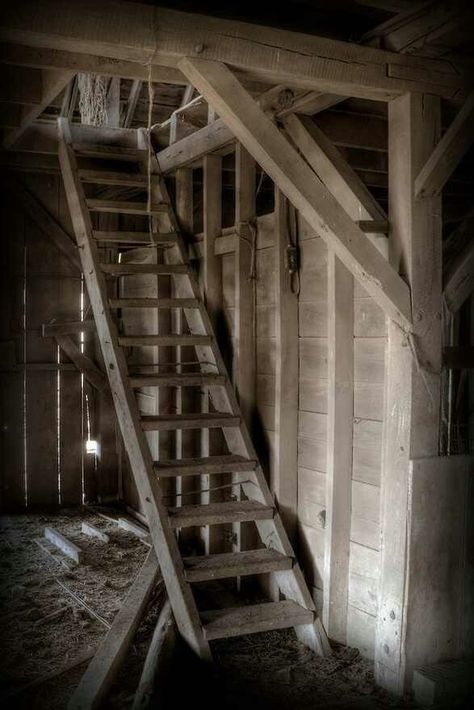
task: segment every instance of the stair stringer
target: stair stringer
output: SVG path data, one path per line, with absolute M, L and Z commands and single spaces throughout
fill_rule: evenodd
M 105 280 L 100 267 L 98 251 L 92 237 L 92 227 L 81 184 L 78 178 L 76 158 L 71 146 L 71 136 L 67 119 L 58 119 L 59 145 L 59 158 L 67 199 L 96 326 L 120 428 L 142 504 L 149 523 L 151 537 L 179 631 L 185 641 L 197 655 L 206 660 L 212 660 L 209 644 L 204 635 L 198 610 L 190 587 L 184 576 L 184 568 L 175 535 L 168 522 L 168 514 L 162 502 L 159 483 L 154 472 L 151 454 L 140 420 L 136 399 L 128 383 L 127 368 L 123 352 L 118 345 L 118 332 L 107 306 L 107 294 Z

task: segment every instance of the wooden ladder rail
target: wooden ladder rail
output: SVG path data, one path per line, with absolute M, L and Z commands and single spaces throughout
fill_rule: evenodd
M 79 178 L 69 125 L 67 119 L 59 118 L 58 122 L 59 142 L 59 157 L 66 195 L 75 233 L 85 280 L 88 291 L 120 428 L 145 513 L 149 522 L 150 532 L 172 608 L 181 635 L 193 651 L 204 660 L 212 659 L 209 644 L 204 635 L 199 613 L 190 586 L 185 579 L 183 564 L 175 535 L 168 523 L 167 511 L 162 501 L 159 484 L 154 472 L 151 454 L 140 420 L 137 402 L 128 382 L 127 367 L 122 349 L 118 345 L 118 332 L 109 310 L 105 280 L 100 267 L 98 249 L 92 237 L 92 225 Z
M 214 363 L 214 365 L 203 365 L 203 371 L 216 372 L 225 375 L 225 385 L 209 387 L 210 396 L 217 411 L 240 414 L 240 408 L 218 345 L 210 318 L 203 304 L 197 280 L 190 266 L 188 254 L 155 153 L 152 153 L 151 170 L 158 178 L 153 199 L 158 203 L 167 203 L 169 207 L 169 216 L 172 228 L 178 235 L 176 245 L 167 249 L 165 257 L 169 264 L 188 264 L 186 278 L 173 276 L 177 298 L 193 298 L 199 301 L 199 309 L 184 309 L 187 322 L 192 334 L 212 335 L 212 346 L 195 346 L 198 359 L 204 363 Z M 331 651 L 328 639 L 297 560 L 290 571 L 272 572 L 283 595 L 315 613 L 313 623 L 295 627 L 298 638 L 319 655 L 329 655 Z M 224 428 L 223 433 L 230 452 L 256 460 L 257 466 L 253 474 L 239 474 L 237 480 L 248 497 L 266 505 L 276 506 L 273 497 L 267 483 L 245 422 L 241 416 L 239 428 Z M 260 538 L 266 547 L 271 547 L 288 556 L 295 558 L 293 550 L 277 509 L 272 520 L 255 520 Z M 138 147 L 148 151 L 149 147 L 148 137 L 145 129 L 139 129 Z M 245 482 L 253 478 L 252 483 Z

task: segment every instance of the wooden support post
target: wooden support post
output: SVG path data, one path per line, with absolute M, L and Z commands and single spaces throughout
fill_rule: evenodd
M 341 643 L 346 643 L 351 507 L 354 380 L 353 345 L 353 277 L 332 251 L 328 251 L 328 414 L 327 437 L 326 502 L 323 617 L 323 622 L 329 637 Z
M 203 163 L 203 222 L 204 240 L 203 263 L 203 286 L 205 302 L 216 336 L 218 332 L 219 312 L 222 306 L 222 272 L 220 260 L 215 254 L 215 241 L 222 229 L 222 157 L 215 155 L 205 155 Z M 203 540 L 206 554 L 217 551 L 219 531 L 214 527 L 208 526 L 203 529 Z M 208 429 L 201 429 L 201 456 L 208 456 L 215 452 L 215 435 Z M 219 476 L 201 475 L 201 487 L 205 490 L 218 483 Z M 206 504 L 215 501 L 219 493 L 211 492 L 202 492 L 201 497 L 201 503 Z M 209 411 L 209 388 L 203 388 L 201 411 L 205 412 Z
M 256 369 L 255 347 L 256 303 L 256 283 L 251 272 L 253 267 L 252 260 L 256 260 L 256 225 L 251 224 L 256 220 L 256 166 L 255 161 L 242 144 L 237 142 L 235 156 L 235 215 L 236 235 L 234 268 L 235 290 L 233 382 L 243 418 L 250 432 L 252 431 L 252 421 L 255 403 Z M 233 526 L 234 539 L 233 551 L 251 549 L 256 538 L 250 524 L 236 522 Z M 240 489 L 233 489 L 234 495 L 240 498 Z
M 235 259 L 235 308 L 234 331 L 235 348 L 234 361 L 234 386 L 236 390 L 241 411 L 248 428 L 251 429 L 251 422 L 255 399 L 255 332 L 254 291 L 255 285 L 252 281 L 252 261 L 256 256 L 256 234 L 251 224 L 256 218 L 256 190 L 255 179 L 256 173 L 255 160 L 241 144 L 237 144 L 235 161 L 236 171 L 236 188 L 235 221 L 237 232 Z M 254 248 L 251 244 L 255 240 Z
M 298 427 L 298 383 L 299 379 L 298 348 L 298 297 L 291 289 L 292 277 L 287 268 L 287 250 L 289 242 L 289 205 L 287 200 L 278 188 L 275 188 L 275 220 L 277 285 L 275 311 L 276 317 L 275 422 L 276 439 L 275 443 L 274 488 L 280 514 L 290 541 L 295 542 L 297 507 L 297 449 Z
M 184 237 L 191 235 L 193 231 L 193 172 L 191 168 L 181 168 L 176 171 L 176 215 Z M 196 455 L 197 444 L 195 431 L 189 430 L 181 430 L 176 433 L 176 458 L 190 458 Z M 176 413 L 183 413 L 196 411 L 197 399 L 192 388 L 176 388 Z M 177 493 L 185 493 L 195 490 L 199 487 L 199 478 L 195 477 L 185 476 L 177 478 Z M 192 361 L 194 354 L 193 348 L 181 347 L 177 347 L 178 361 Z M 176 333 L 184 332 L 185 318 L 182 308 L 177 312 Z M 179 537 L 181 545 L 194 537 L 192 530 L 184 528 L 180 532 Z M 194 496 L 186 495 L 177 499 L 178 505 L 185 505 L 197 502 Z
M 107 126 L 110 128 L 118 128 L 120 125 L 120 87 L 121 79 L 118 77 L 113 77 L 110 81 L 107 98 Z
M 435 661 L 432 649 L 436 649 L 437 641 L 432 636 L 432 619 L 416 613 L 415 599 L 417 594 L 427 598 L 436 593 L 435 589 L 417 589 L 417 570 L 409 567 L 409 548 L 410 544 L 408 512 L 410 504 L 409 459 L 438 455 L 441 352 L 441 200 L 436 197 L 417 201 L 414 196 L 415 178 L 431 153 L 440 136 L 440 101 L 431 95 L 407 94 L 389 103 L 389 216 L 391 227 L 390 260 L 395 269 L 400 269 L 411 286 L 414 334 L 409 335 L 393 322 L 389 322 L 385 380 L 385 420 L 382 471 L 382 552 L 380 597 L 375 649 L 376 677 L 378 684 L 400 694 L 408 687 L 414 666 Z M 421 647 L 413 641 L 422 631 L 424 640 L 421 645 L 426 653 L 414 656 L 412 649 Z

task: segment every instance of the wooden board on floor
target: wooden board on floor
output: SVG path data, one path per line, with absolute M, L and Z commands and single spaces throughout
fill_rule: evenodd
M 150 550 L 145 561 L 136 578 L 121 608 L 117 614 L 110 630 L 100 645 L 74 693 L 68 705 L 68 710 L 92 710 L 100 706 L 107 694 L 125 657 L 126 653 L 141 620 L 148 601 L 159 576 L 159 568 L 154 550 Z

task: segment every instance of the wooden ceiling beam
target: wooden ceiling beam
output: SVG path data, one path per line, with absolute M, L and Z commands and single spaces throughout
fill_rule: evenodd
M 257 25 L 174 11 L 155 6 L 114 0 L 105 0 L 99 4 L 90 0 L 65 4 L 62 0 L 44 0 L 40 5 L 34 0 L 7 5 L 0 21 L 0 40 L 51 49 L 97 55 L 124 61 L 166 66 L 176 69 L 180 60 L 187 56 L 223 62 L 255 79 L 272 84 L 284 83 L 322 92 L 384 100 L 388 100 L 409 90 L 432 93 L 448 98 L 463 96 L 471 77 L 465 77 L 448 62 L 402 55 L 386 51 L 326 38 Z
M 28 46 L 9 42 L 0 43 L 0 63 L 6 65 L 14 65 L 15 67 L 37 69 L 60 69 L 69 70 L 75 73 L 83 72 L 96 73 L 106 76 L 117 77 L 133 80 L 147 81 L 149 73 L 146 65 L 142 63 L 120 60 L 105 56 L 53 49 L 40 46 Z M 172 67 L 153 65 L 151 73 L 152 82 L 175 85 L 186 85 L 186 80 L 180 71 Z
M 232 131 L 279 188 L 300 212 L 302 216 L 335 252 L 338 257 L 389 316 L 405 329 L 411 329 L 411 312 L 409 288 L 343 209 L 325 186 L 224 64 L 194 59 L 185 59 L 180 62 L 180 68 Z

